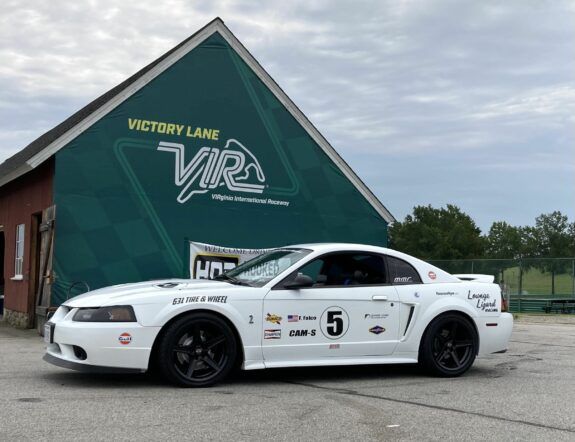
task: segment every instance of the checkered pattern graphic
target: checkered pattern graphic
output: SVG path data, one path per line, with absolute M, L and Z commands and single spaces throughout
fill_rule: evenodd
M 57 211 L 55 246 L 55 279 L 53 303 L 58 304 L 83 290 L 77 287 L 69 292 L 70 284 L 79 281 L 86 282 L 92 289 L 112 284 L 158 278 L 188 276 L 187 239 L 229 246 L 260 248 L 305 242 L 338 241 L 386 245 L 386 224 L 370 205 L 260 80 L 219 35 L 215 34 L 70 143 L 56 155 L 55 196 Z M 262 197 L 288 201 L 289 207 L 212 200 L 212 193 L 236 195 L 224 187 L 194 197 L 181 205 L 176 199 L 181 190 L 174 182 L 175 159 L 173 153 L 157 151 L 159 141 L 182 143 L 186 148 L 186 163 L 203 146 L 223 148 L 227 139 L 238 140 L 252 152 L 260 163 L 266 179 Z M 178 123 L 186 126 L 219 129 L 218 141 L 132 130 L 128 126 L 128 118 Z

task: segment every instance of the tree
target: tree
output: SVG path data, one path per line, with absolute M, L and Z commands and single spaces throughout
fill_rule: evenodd
M 513 226 L 504 221 L 500 221 L 493 223 L 486 238 L 486 257 L 496 259 L 516 259 L 521 257 L 524 251 L 524 232 L 522 228 Z
M 472 219 L 456 206 L 447 204 L 446 208 L 435 209 L 431 205 L 414 207 L 412 215 L 407 215 L 404 221 L 395 223 L 389 228 L 390 246 L 393 248 L 426 260 L 435 259 L 459 259 L 476 258 L 483 255 L 485 243 L 480 230 Z
M 549 214 L 543 214 L 536 218 L 536 221 L 534 234 L 537 247 L 536 255 L 544 257 L 569 257 L 572 242 L 569 231 L 570 227 L 567 216 L 562 215 L 560 211 L 555 211 Z
M 570 257 L 575 257 L 575 222 L 574 222 L 572 223 L 571 223 L 568 230 L 569 242 L 569 249 L 568 253 Z

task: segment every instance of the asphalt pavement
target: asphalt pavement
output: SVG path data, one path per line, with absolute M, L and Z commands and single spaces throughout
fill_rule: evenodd
M 478 359 L 466 375 L 451 380 L 424 376 L 414 366 L 406 365 L 292 369 L 240 372 L 224 384 L 206 389 L 179 389 L 147 375 L 87 375 L 55 367 L 42 361 L 43 343 L 33 330 L 17 330 L 0 325 L 0 440 L 234 440 L 500 440 L 575 441 L 575 324 L 521 323 L 515 325 L 509 352 Z

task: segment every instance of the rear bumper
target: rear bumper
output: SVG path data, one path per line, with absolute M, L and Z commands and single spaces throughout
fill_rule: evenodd
M 509 313 L 501 313 L 500 317 L 490 318 L 481 318 L 476 321 L 480 338 L 480 344 L 479 355 L 481 356 L 494 353 L 504 353 L 508 348 L 509 340 L 511 336 L 513 325 L 513 316 Z

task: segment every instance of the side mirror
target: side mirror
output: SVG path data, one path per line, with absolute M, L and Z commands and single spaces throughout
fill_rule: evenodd
M 284 286 L 285 289 L 297 289 L 309 287 L 313 286 L 314 282 L 312 278 L 306 275 L 299 273 L 293 280 L 289 282 L 285 285 Z

